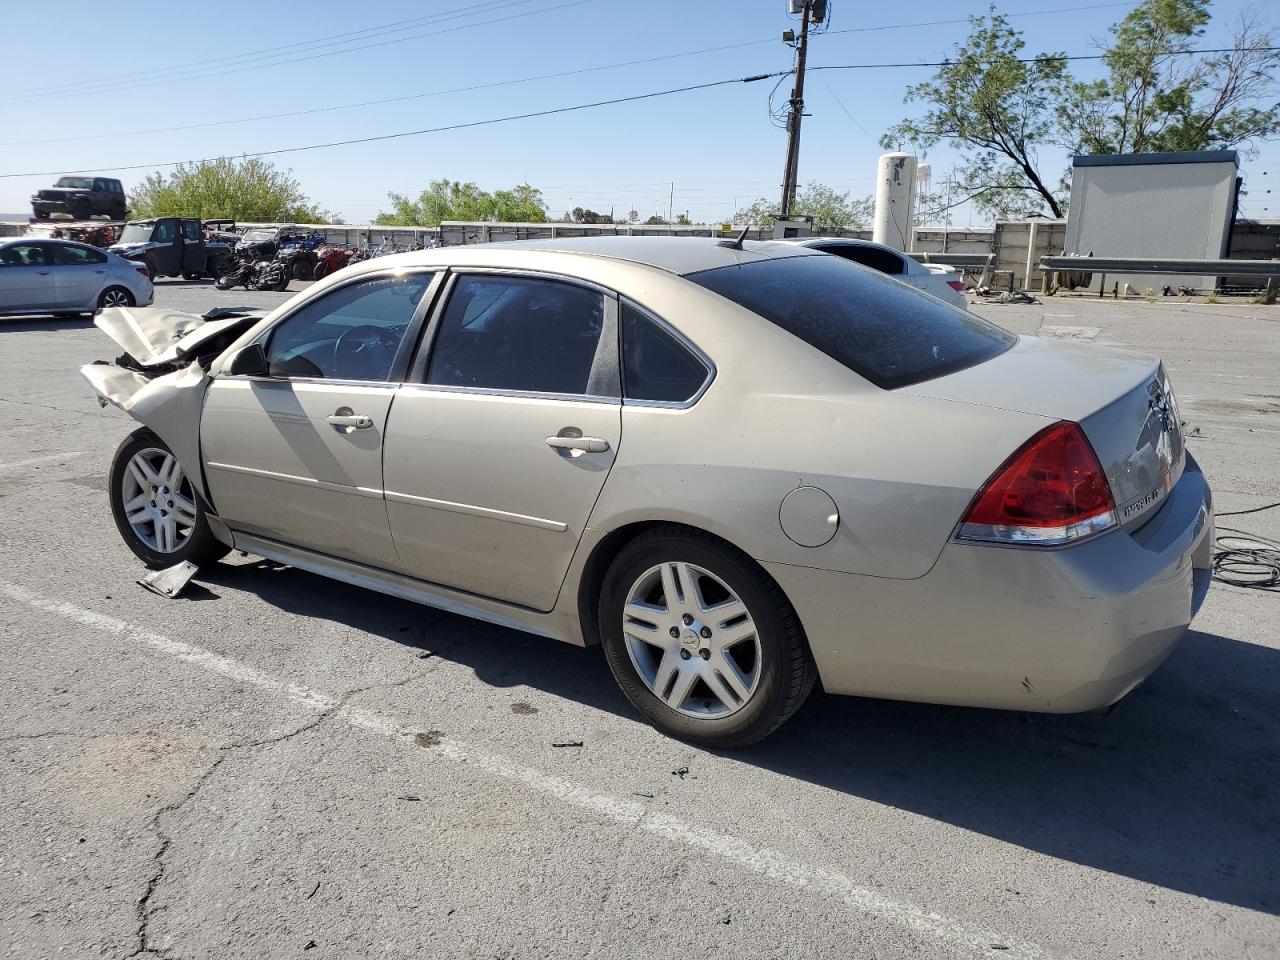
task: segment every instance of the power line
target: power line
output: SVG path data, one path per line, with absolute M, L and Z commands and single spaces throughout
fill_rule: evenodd
M 87 86 L 130 79 L 145 78 L 162 74 L 183 73 L 199 67 L 211 64 L 225 65 L 237 60 L 256 59 L 263 55 L 269 55 L 324 45 L 324 41 L 339 41 L 353 39 L 362 34 L 376 34 L 380 32 L 394 32 L 437 19 L 438 13 L 378 25 L 358 30 L 323 36 L 311 40 L 188 62 L 157 69 L 149 69 L 56 84 L 45 84 L 32 88 L 20 88 L 9 92 L 9 96 L 61 91 L 67 88 Z
M 419 33 L 333 51 L 260 64 L 238 65 L 225 69 L 184 75 L 171 75 L 141 82 L 95 85 L 90 88 L 95 95 L 182 81 L 200 80 L 309 61 L 342 54 L 377 48 L 432 36 L 436 36 L 476 27 L 483 27 L 581 5 L 594 0 L 571 0 L 557 5 L 497 18 L 492 18 L 438 30 Z M 67 93 L 7 98 L 0 98 L 0 103 L 29 103 L 84 95 L 84 90 Z M 533 1 L 528 0 L 507 0 L 480 11 L 486 13 Z M 465 12 L 437 19 L 446 20 L 475 15 L 478 11 L 474 8 Z
M 1056 7 L 1051 9 L 1005 14 L 1008 18 L 1052 15 L 1124 7 L 1135 7 L 1133 0 L 1119 0 L 1121 1 L 1072 7 Z M 876 32 L 888 29 L 896 29 L 897 25 L 877 26 L 850 28 L 824 31 L 824 35 L 834 35 L 855 33 Z M 919 27 L 966 24 L 970 22 L 971 17 L 964 17 L 918 22 L 908 26 Z
M 181 131 L 200 128 L 230 125 L 261 120 L 279 119 L 422 99 L 431 97 L 496 88 L 541 80 L 554 79 L 737 49 L 777 42 L 774 38 L 766 40 L 737 43 L 567 70 L 458 87 L 343 104 L 330 105 L 296 111 L 127 132 L 115 132 L 98 135 L 18 141 L 10 141 L 3 146 L 14 146 L 73 142 Z
M 240 154 L 241 158 L 263 157 L 403 138 L 490 125 L 524 119 L 560 114 L 690 92 L 739 83 L 749 83 L 782 75 L 778 72 L 722 80 L 576 105 L 408 131 Z M 207 158 L 145 163 L 121 166 L 87 168 L 78 170 L 40 171 L 20 173 L 0 174 L 0 179 L 41 176 L 55 176 L 102 171 L 129 171 L 141 169 L 178 166 L 183 164 L 211 162 L 220 158 Z
M 178 131 L 308 115 L 317 113 L 399 102 L 427 97 L 492 88 L 522 82 L 553 78 L 707 53 L 777 43 L 776 37 L 725 45 L 699 50 L 574 70 L 410 95 L 295 111 L 127 132 L 114 132 L 88 136 L 10 141 L 7 145 L 12 146 L 83 141 Z M 133 86 L 149 86 L 184 78 L 172 75 L 176 71 L 180 74 L 207 64 L 225 65 L 235 60 L 262 59 L 262 55 L 309 47 L 317 48 L 336 44 L 322 42 L 344 37 L 352 39 L 363 33 L 394 32 L 412 28 L 404 25 L 458 18 L 497 10 L 535 0 L 514 0 L 504 3 L 493 0 L 488 4 L 450 17 L 421 17 L 391 23 L 343 34 L 337 34 L 283 46 L 194 62 L 183 67 L 167 68 L 160 80 L 138 83 Z M 0 102 L 35 102 L 41 99 L 64 99 L 85 91 L 57 92 L 72 87 L 87 87 L 95 92 L 103 92 L 105 83 L 120 90 L 131 89 L 130 85 L 116 82 L 161 75 L 153 71 L 140 71 L 134 73 L 14 91 L 7 97 L 0 97 Z M 823 32 L 827 34 L 846 34 L 967 23 L 968 19 L 958 18 L 922 22 L 889 24 Z M 1126 1 L 1056 9 L 1010 13 L 1007 17 L 1018 18 L 1086 11 L 1132 5 L 1130 0 Z M 475 24 L 465 24 L 445 30 L 396 39 L 386 43 L 395 43 L 536 14 L 561 8 L 553 7 Z M 262 69 L 290 64 L 299 60 L 284 61 L 248 66 L 242 64 L 206 76 L 218 76 L 250 69 Z M 369 47 L 352 47 L 347 49 L 300 59 L 313 59 L 361 50 Z M 24 94 L 43 94 L 26 98 Z M 576 0 L 583 4 L 591 0 Z
M 1061 61 L 1092 61 L 1104 59 L 1108 54 L 1086 55 L 1068 55 L 1044 54 L 1039 57 L 961 60 L 947 60 L 931 62 L 912 62 L 828 65 L 807 67 L 810 71 L 831 70 L 856 70 L 941 67 L 955 66 L 963 62 L 971 62 L 976 64 L 1014 62 L 1032 64 L 1047 59 Z M 1162 56 L 1216 54 L 1221 53 L 1254 52 L 1280 52 L 1280 47 L 1266 46 L 1256 47 L 1194 49 L 1166 51 Z
M 559 114 L 689 92 L 738 83 L 747 83 L 789 75 L 790 69 L 716 81 L 589 103 L 423 129 L 291 147 L 237 154 L 241 157 L 262 157 L 402 138 L 496 124 L 516 120 Z M 92 173 L 104 170 L 125 171 L 211 161 L 216 157 L 115 166 L 100 166 L 77 169 L 0 174 L 0 179 Z M 813 71 L 937 67 L 954 65 L 955 61 L 828 65 L 807 68 Z M 1277 52 L 1280 47 L 1253 47 L 1249 48 L 1217 48 L 1176 51 L 1172 53 L 1189 55 L 1237 52 L 1248 50 L 1259 52 Z M 1105 55 L 1076 55 L 1059 57 L 1065 60 L 1096 60 Z M 1037 58 L 1014 58 L 1014 62 L 1034 63 Z

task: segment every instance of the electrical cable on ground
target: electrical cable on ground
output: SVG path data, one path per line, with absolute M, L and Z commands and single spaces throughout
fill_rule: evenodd
M 1212 575 L 1215 580 L 1229 585 L 1280 593 L 1280 542 L 1236 528 L 1218 526 L 1213 546 Z M 1280 507 L 1280 501 L 1251 509 L 1218 513 L 1217 518 L 1258 513 Z

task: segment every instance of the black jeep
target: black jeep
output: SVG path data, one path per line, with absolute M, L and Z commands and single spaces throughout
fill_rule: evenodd
M 32 208 L 37 219 L 48 219 L 52 213 L 64 213 L 76 220 L 87 220 L 96 216 L 104 216 L 112 220 L 125 220 L 127 212 L 127 199 L 120 180 L 100 177 L 64 176 L 58 179 L 53 187 L 40 190 L 32 196 Z

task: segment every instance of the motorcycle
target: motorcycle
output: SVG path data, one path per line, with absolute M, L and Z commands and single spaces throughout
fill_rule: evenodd
M 312 279 L 319 280 L 331 273 L 341 269 L 348 265 L 352 260 L 352 251 L 341 247 L 326 245 L 319 248 L 316 252 L 317 260 L 312 273 Z
M 279 260 L 255 260 L 251 258 L 241 258 L 233 268 L 215 280 L 215 289 L 226 290 L 239 286 L 254 290 L 285 292 L 288 287 L 290 276 Z

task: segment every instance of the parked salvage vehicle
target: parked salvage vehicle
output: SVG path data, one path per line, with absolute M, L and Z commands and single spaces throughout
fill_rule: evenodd
M 53 187 L 39 190 L 31 199 L 33 212 L 37 219 L 48 219 L 54 213 L 63 213 L 75 220 L 87 220 L 96 216 L 103 216 L 113 220 L 124 220 L 127 215 L 127 198 L 121 183 L 118 179 L 101 177 L 65 176 L 59 178 Z
M 205 277 L 216 278 L 232 265 L 232 251 L 228 244 L 206 240 L 201 220 L 192 218 L 160 217 L 146 220 L 131 221 L 124 226 L 118 242 L 109 248 L 111 252 L 135 261 L 146 263 L 153 277 L 166 276 L 181 276 L 185 279 L 196 280 Z
M 110 476 L 111 508 L 124 542 L 149 567 L 212 563 L 233 548 L 387 593 L 577 644 L 600 644 L 625 695 L 655 727 L 693 742 L 727 748 L 763 738 L 796 710 L 820 677 L 826 692 L 1054 713 L 1107 708 L 1154 671 L 1185 632 L 1209 589 L 1213 514 L 1208 483 L 1184 444 L 1169 380 L 1158 358 L 1013 334 L 879 273 L 792 243 L 608 237 L 450 247 L 370 261 L 324 279 L 263 317 L 215 320 L 154 310 L 106 311 L 96 320 L 127 356 L 81 369 L 98 394 L 144 423 L 117 450 Z
M 0 314 L 51 314 L 73 316 L 107 307 L 149 305 L 153 299 L 153 287 L 144 266 L 86 244 L 60 240 L 24 238 L 0 238 Z
M 822 251 L 889 275 L 963 309 L 968 309 L 965 283 L 952 267 L 936 264 L 923 264 L 911 257 L 884 244 L 852 238 L 812 237 L 792 242 Z

